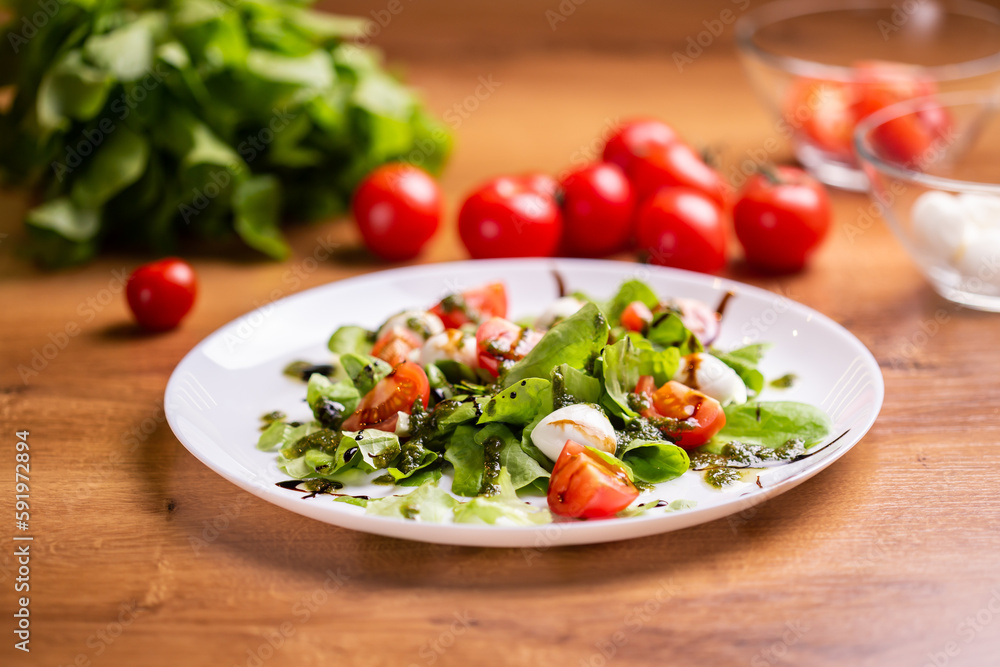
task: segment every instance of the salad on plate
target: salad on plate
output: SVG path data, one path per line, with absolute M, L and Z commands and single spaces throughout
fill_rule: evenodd
M 765 386 L 784 388 L 795 382 L 792 373 L 767 381 L 757 366 L 768 346 L 755 344 L 727 350 L 715 348 L 728 295 L 716 306 L 688 298 L 659 296 L 645 282 L 625 281 L 610 300 L 600 301 L 579 293 L 561 296 L 533 320 L 509 320 L 505 284 L 498 282 L 449 295 L 433 306 L 393 314 L 375 330 L 349 324 L 334 331 L 327 344 L 333 357 L 321 364 L 295 360 L 284 373 L 303 383 L 312 420 L 292 421 L 280 410 L 264 415 L 258 449 L 277 452 L 277 465 L 290 479 L 278 485 L 309 498 L 322 494 L 364 508 L 364 513 L 413 521 L 516 525 L 635 516 L 650 511 L 682 511 L 695 505 L 669 483 L 683 476 L 701 476 L 701 483 L 720 490 L 750 480 L 764 468 L 810 457 L 830 435 L 831 421 L 818 407 L 796 402 L 758 400 Z

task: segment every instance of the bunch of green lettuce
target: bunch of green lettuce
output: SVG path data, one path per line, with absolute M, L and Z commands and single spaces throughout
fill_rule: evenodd
M 451 141 L 446 130 L 426 113 L 413 93 L 385 72 L 372 49 L 360 47 L 365 21 L 311 11 L 305 2 L 266 0 L 22 0 L 4 30 L 4 48 L 0 50 L 0 88 L 12 87 L 14 97 L 0 110 L 0 174 L 6 182 L 31 187 L 38 201 L 27 217 L 31 253 L 43 264 L 56 266 L 85 261 L 111 242 L 170 253 L 184 236 L 202 241 L 238 235 L 249 247 L 276 259 L 289 254 L 278 225 L 284 220 L 309 220 L 342 212 L 357 182 L 374 167 L 389 161 L 409 161 L 437 173 Z

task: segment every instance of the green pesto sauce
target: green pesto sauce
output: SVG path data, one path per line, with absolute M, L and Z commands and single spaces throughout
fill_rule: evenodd
M 487 496 L 497 495 L 501 490 L 497 480 L 501 470 L 500 454 L 504 444 L 503 440 L 498 437 L 490 437 L 483 443 L 484 453 L 484 474 L 482 484 L 478 495 Z
M 740 472 L 726 467 L 713 467 L 705 470 L 705 481 L 715 488 L 721 488 L 740 480 L 742 476 Z
M 773 380 L 768 384 L 772 387 L 779 389 L 786 389 L 792 387 L 797 380 L 797 375 L 790 373 Z
M 339 431 L 335 431 L 328 429 L 322 429 L 303 437 L 283 450 L 282 453 L 286 458 L 296 458 L 305 454 L 305 452 L 311 449 L 318 449 L 328 454 L 333 455 L 336 451 L 339 444 L 341 435 Z

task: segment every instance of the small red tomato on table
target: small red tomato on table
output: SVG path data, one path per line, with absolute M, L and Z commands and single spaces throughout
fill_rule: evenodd
M 646 200 L 665 188 L 683 187 L 695 190 L 712 200 L 719 207 L 724 209 L 727 203 L 729 186 L 717 171 L 707 164 L 695 150 L 686 144 L 678 141 L 665 146 L 655 146 L 644 156 L 633 161 L 628 174 L 640 201 Z
M 707 273 L 718 273 L 726 265 L 726 227 L 722 212 L 716 202 L 698 191 L 681 187 L 661 189 L 640 207 L 637 216 L 636 234 L 640 249 L 648 254 L 651 263 Z
M 379 167 L 369 174 L 356 189 L 352 202 L 352 211 L 366 245 L 374 254 L 388 261 L 402 261 L 416 257 L 438 229 L 443 211 L 442 197 L 439 186 L 429 174 L 414 166 L 401 163 L 394 163 Z
M 630 171 L 633 164 L 636 160 L 645 157 L 655 148 L 662 148 L 678 141 L 678 135 L 670 126 L 656 119 L 644 118 L 630 121 L 623 124 L 607 139 L 603 152 L 603 160 L 616 165 L 626 173 Z
M 563 219 L 555 194 L 554 181 L 549 177 L 537 174 L 520 176 L 507 176 L 496 178 L 480 186 L 469 195 L 460 209 L 458 223 L 460 237 L 472 258 L 553 256 L 559 244 L 563 228 Z
M 624 249 L 630 238 L 635 201 L 632 185 L 620 167 L 612 163 L 594 163 L 571 172 L 562 181 L 562 213 L 564 222 L 563 249 L 572 256 L 603 256 Z
M 767 168 L 751 177 L 745 185 L 733 209 L 733 216 L 736 235 L 743 248 L 748 264 L 763 271 L 782 273 L 802 270 L 827 233 L 831 222 L 831 208 L 827 192 L 821 184 L 802 170 L 792 167 Z
M 569 439 L 556 461 L 549 482 L 547 498 L 549 508 L 555 514 L 563 517 L 589 519 L 610 517 L 625 509 L 640 495 L 623 464 L 614 463 L 610 456 Z
M 197 294 L 197 279 L 193 268 L 187 262 L 171 256 L 139 267 L 132 273 L 126 285 L 126 296 L 128 304 L 138 324 L 144 328 L 153 331 L 162 331 L 175 328 L 192 308 Z

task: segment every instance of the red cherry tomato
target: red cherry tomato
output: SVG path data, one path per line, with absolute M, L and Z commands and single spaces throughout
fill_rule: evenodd
M 706 443 L 725 426 L 726 418 L 720 403 L 716 400 L 679 382 L 670 381 L 654 391 L 655 384 L 652 377 L 643 375 L 636 387 L 636 393 L 644 394 L 651 406 L 641 412 L 643 416 L 651 419 L 666 418 L 679 421 L 681 425 L 677 428 L 660 427 L 662 431 L 679 446 L 686 449 L 693 448 Z
M 535 330 L 523 328 L 501 317 L 494 317 L 481 324 L 477 330 L 476 336 L 480 367 L 488 371 L 494 376 L 498 376 L 502 368 L 508 366 L 521 359 L 537 344 L 543 334 Z
M 622 326 L 631 331 L 641 332 L 653 321 L 653 313 L 642 301 L 633 301 L 623 310 L 620 320 Z
M 622 124 L 607 141 L 603 150 L 603 161 L 615 164 L 625 172 L 629 172 L 635 160 L 646 156 L 652 147 L 664 147 L 679 140 L 677 134 L 671 127 L 660 121 L 653 119 L 638 119 Z
M 374 170 L 361 183 L 355 192 L 352 204 L 353 214 L 366 245 L 373 253 L 388 261 L 400 261 L 415 258 L 438 229 L 442 215 L 443 205 L 439 186 L 426 172 L 414 166 L 398 163 L 385 165 Z
M 700 156 L 689 146 L 680 142 L 676 142 L 664 147 L 652 147 L 646 156 L 634 161 L 628 175 L 634 186 L 639 200 L 643 201 L 651 197 L 663 188 L 686 187 L 700 192 L 712 200 L 721 208 L 725 208 L 728 195 L 728 187 L 719 174 L 704 162 Z
M 343 430 L 354 431 L 370 428 L 391 432 L 395 430 L 399 412 L 411 414 L 414 403 L 419 399 L 427 408 L 430 392 L 429 381 L 423 369 L 416 363 L 407 361 L 396 366 L 392 372 L 380 381 L 363 397 L 357 410 L 343 422 Z
M 854 92 L 852 83 L 811 79 L 800 79 L 793 84 L 789 92 L 783 113 L 789 125 L 803 135 L 806 141 L 823 151 L 848 159 L 853 154 L 852 137 L 855 121 L 852 106 L 854 102 Z
M 197 282 L 194 270 L 189 264 L 178 258 L 166 258 L 138 267 L 130 276 L 126 286 L 126 295 L 129 307 L 139 325 L 149 330 L 160 331 L 175 328 L 192 308 L 197 292 Z
M 562 210 L 564 222 L 563 245 L 568 254 L 580 256 L 599 256 L 609 254 L 624 248 L 630 236 L 635 200 L 631 186 L 623 171 L 616 165 L 608 163 L 597 163 L 575 170 L 564 178 L 561 185 L 563 194 Z
M 503 283 L 498 282 L 450 295 L 431 308 L 430 312 L 438 316 L 446 328 L 459 328 L 464 324 L 469 323 L 478 324 L 493 317 L 507 317 L 508 299 L 505 287 Z
M 398 326 L 391 329 L 375 342 L 371 352 L 372 356 L 379 358 L 394 366 L 408 360 L 412 351 L 421 347 L 424 342 L 417 333 L 406 327 Z
M 547 174 L 536 172 L 530 172 L 514 178 L 515 181 L 519 181 L 530 190 L 540 194 L 552 197 L 556 197 L 559 191 L 559 183 L 555 178 Z
M 819 182 L 801 170 L 793 167 L 780 167 L 774 170 L 753 175 L 746 183 L 733 210 L 735 230 L 749 264 L 760 269 L 773 272 L 792 272 L 801 270 L 827 233 L 831 222 L 831 206 L 825 189 Z
M 555 464 L 549 482 L 547 498 L 549 508 L 555 514 L 566 517 L 587 519 L 610 517 L 625 509 L 640 495 L 623 466 L 616 465 L 598 454 L 596 450 L 568 439 Z
M 945 109 L 931 102 L 921 104 L 917 112 L 893 118 L 873 128 L 871 135 L 872 144 L 883 158 L 910 166 L 919 166 L 919 162 L 932 156 L 932 151 L 937 141 L 946 135 L 951 126 L 951 117 Z M 866 110 L 862 118 L 899 101 L 883 92 L 879 93 L 873 92 L 868 96 Z
M 640 248 L 649 253 L 651 263 L 708 273 L 717 273 L 726 265 L 726 231 L 721 210 L 714 202 L 699 192 L 686 188 L 669 188 L 659 192 L 640 207 L 637 219 L 637 236 Z
M 502 177 L 484 184 L 470 194 L 461 207 L 458 220 L 459 234 L 470 255 L 474 258 L 552 256 L 556 251 L 563 228 L 563 220 L 555 197 L 544 190 L 550 185 L 536 174 L 524 177 Z

